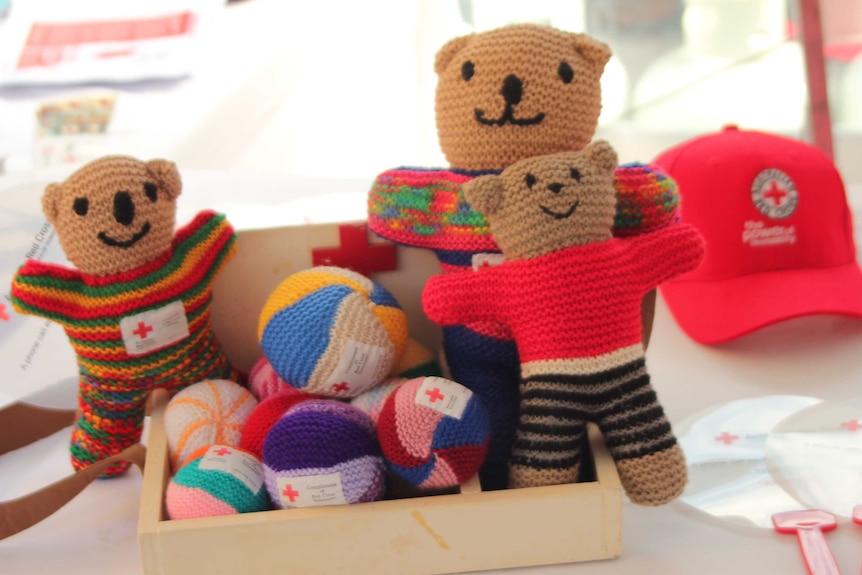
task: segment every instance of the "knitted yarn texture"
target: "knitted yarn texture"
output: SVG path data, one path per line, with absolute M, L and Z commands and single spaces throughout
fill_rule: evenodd
M 201 213 L 187 226 L 177 232 L 169 250 L 139 268 L 108 276 L 92 276 L 76 270 L 31 260 L 22 266 L 13 280 L 11 299 L 17 312 L 45 317 L 62 325 L 75 352 L 80 376 L 79 406 L 72 436 L 72 461 L 76 470 L 119 452 L 140 439 L 146 398 L 150 391 L 157 388 L 178 389 L 207 378 L 234 379 L 240 377 L 230 365 L 215 337 L 210 322 L 211 288 L 214 278 L 235 251 L 235 236 L 224 216 L 208 211 Z M 141 354 L 130 353 L 131 345 L 152 335 L 148 312 L 165 309 L 182 315 L 188 325 L 188 336 Z M 111 467 L 107 474 L 116 475 L 129 467 L 126 463 Z
M 703 256 L 702 240 L 695 229 L 682 223 L 630 238 L 611 237 L 616 203 L 612 178 L 617 156 L 605 142 L 595 142 L 580 153 L 558 154 L 519 162 L 498 175 L 474 179 L 463 191 L 472 205 L 484 211 L 507 259 L 502 264 L 467 273 L 431 277 L 423 293 L 423 306 L 430 319 L 445 325 L 481 320 L 504 323 L 514 336 L 521 362 L 521 406 L 509 477 L 511 486 L 517 487 L 575 481 L 587 421 L 595 421 L 603 431 L 627 493 L 636 504 L 661 504 L 679 495 L 685 483 L 685 462 L 644 370 L 640 310 L 641 298 L 659 283 L 695 268 Z

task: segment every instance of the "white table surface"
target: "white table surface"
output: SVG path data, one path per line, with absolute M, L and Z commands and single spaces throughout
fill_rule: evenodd
M 706 347 L 693 342 L 680 330 L 659 297 L 647 364 L 662 402 L 672 422 L 676 424 L 705 409 L 738 399 L 780 394 L 809 396 L 840 402 L 859 398 L 862 385 L 862 321 L 827 316 L 809 317 L 778 324 L 722 346 Z M 794 536 L 778 536 L 770 530 L 735 525 L 703 514 L 678 501 L 657 509 L 639 507 L 623 502 L 622 556 L 616 560 L 518 569 L 505 573 L 565 574 L 701 574 L 806 573 Z M 141 476 L 134 470 L 122 478 L 95 482 L 63 509 L 36 526 L 0 542 L 0 575 L 53 575 L 138 574 L 142 573 L 136 534 Z M 314 184 L 312 180 L 267 178 L 247 179 L 238 174 L 186 173 L 183 211 L 190 213 L 198 204 L 241 211 L 232 192 L 245 181 L 245 199 L 261 213 L 273 211 L 255 201 L 255 190 L 280 206 L 285 219 L 301 217 L 291 206 L 303 206 L 313 212 L 325 198 L 341 197 L 345 216 L 361 213 L 367 181 L 332 181 Z M 35 444 L 0 457 L 0 500 L 23 495 L 69 473 L 67 428 Z M 845 521 L 828 538 L 843 573 L 858 573 L 862 563 L 862 527 Z M 74 389 L 64 389 L 57 403 L 71 403 L 74 398 Z M 26 177 L 0 178 L 0 190 Z M 253 223 L 254 209 L 241 216 Z

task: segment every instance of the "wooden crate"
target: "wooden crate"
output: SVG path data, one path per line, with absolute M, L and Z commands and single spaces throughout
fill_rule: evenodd
M 153 399 L 138 532 L 145 575 L 223 574 L 284 572 L 294 574 L 367 573 L 400 575 L 449 573 L 605 559 L 620 556 L 622 492 L 616 470 L 597 428 L 590 426 L 589 435 L 594 461 L 595 481 L 566 485 L 482 493 L 475 478 L 456 493 L 340 506 L 279 510 L 232 516 L 171 521 L 166 518 L 163 501 L 170 473 L 163 417 L 168 395 L 158 392 Z M 339 226 L 335 224 L 240 232 L 239 253 L 224 270 L 215 288 L 214 323 L 228 354 L 239 367 L 248 369 L 260 353 L 255 339 L 258 313 L 266 297 L 284 277 L 312 266 L 311 248 L 339 244 Z M 398 270 L 373 275 L 374 279 L 392 291 L 407 312 L 413 337 L 436 349 L 440 331 L 423 316 L 419 299 L 425 279 L 439 269 L 432 253 L 398 247 Z

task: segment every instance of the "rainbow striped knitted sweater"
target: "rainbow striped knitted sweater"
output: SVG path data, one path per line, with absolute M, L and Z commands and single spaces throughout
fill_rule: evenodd
M 216 275 L 236 250 L 236 236 L 223 215 L 206 210 L 198 214 L 190 224 L 176 232 L 171 249 L 158 258 L 137 269 L 109 276 L 92 276 L 58 265 L 29 260 L 21 267 L 13 280 L 11 296 L 12 303 L 17 312 L 44 317 L 62 325 L 76 354 L 80 375 L 79 413 L 73 435 L 73 462 L 77 468 L 117 452 L 139 439 L 146 396 L 151 389 L 162 387 L 175 389 L 208 378 L 234 379 L 236 375 L 216 340 L 210 322 L 211 286 Z

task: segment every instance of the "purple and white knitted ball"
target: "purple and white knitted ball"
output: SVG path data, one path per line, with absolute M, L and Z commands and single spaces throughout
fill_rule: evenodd
M 306 400 L 294 406 L 274 424 L 264 440 L 263 457 L 265 482 L 272 501 L 280 508 L 305 507 L 374 501 L 383 498 L 386 486 L 386 467 L 377 441 L 374 423 L 368 415 L 349 404 L 327 399 Z

